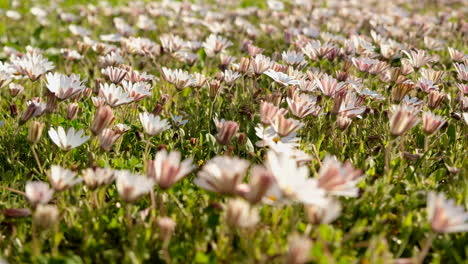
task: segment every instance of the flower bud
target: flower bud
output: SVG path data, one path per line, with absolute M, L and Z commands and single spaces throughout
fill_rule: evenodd
M 167 217 L 162 217 L 157 220 L 157 224 L 160 230 L 160 235 L 162 239 L 165 244 L 169 243 L 170 240 L 172 236 L 173 231 L 175 230 L 176 224 L 171 218 Z
M 288 250 L 285 263 L 290 264 L 301 264 L 306 263 L 309 259 L 310 252 L 312 245 L 311 241 L 306 237 L 295 234 L 289 238 L 288 249 Z
M 423 132 L 429 135 L 433 134 L 437 131 L 446 123 L 446 119 L 440 116 L 438 116 L 430 112 L 424 112 L 422 118 L 423 128 Z
M 228 145 L 237 132 L 239 127 L 239 126 L 236 122 L 232 121 L 226 121 L 222 120 L 216 122 L 216 126 L 218 130 L 218 132 L 216 138 L 218 142 L 219 143 L 223 145 Z
M 218 80 L 213 80 L 209 82 L 209 94 L 210 98 L 214 98 L 219 94 L 221 87 L 221 82 Z
M 102 133 L 103 130 L 109 126 L 114 121 L 115 117 L 111 107 L 110 107 L 106 105 L 106 106 L 99 107 L 94 117 L 93 123 L 91 125 L 91 130 L 94 135 L 98 135 Z
M 18 111 L 17 106 L 16 104 L 10 104 L 9 107 L 10 111 L 10 115 L 13 117 L 16 117 L 18 115 Z
M 253 227 L 258 223 L 259 219 L 258 212 L 255 208 L 250 208 L 252 207 L 248 203 L 241 199 L 233 199 L 227 202 L 226 213 L 225 218 L 228 225 L 232 227 L 244 228 Z
M 27 139 L 31 142 L 31 143 L 36 144 L 38 143 L 41 137 L 43 129 L 45 125 L 45 124 L 38 121 L 32 121 L 29 126 Z
M 275 180 L 273 175 L 271 171 L 262 166 L 256 165 L 258 166 L 254 166 L 251 172 L 251 179 L 249 185 L 248 192 L 244 195 L 247 200 L 252 204 L 256 204 L 260 202 L 272 185 Z
M 247 73 L 249 71 L 250 65 L 250 59 L 248 58 L 242 57 L 240 60 L 239 67 L 238 71 L 243 74 Z
M 352 121 L 353 120 L 348 117 L 340 115 L 338 115 L 336 122 L 339 129 L 341 130 L 345 130 L 351 125 Z
M 101 133 L 99 137 L 99 145 L 103 150 L 108 151 L 110 150 L 112 146 L 121 135 L 122 134 L 117 133 L 111 129 L 105 128 Z
M 46 229 L 50 227 L 55 224 L 58 220 L 59 216 L 59 212 L 56 206 L 52 205 L 45 205 L 39 204 L 36 208 L 36 209 L 33 216 L 33 220 L 35 225 L 43 229 Z
M 48 93 L 47 95 L 46 110 L 47 113 L 54 113 L 57 108 L 57 102 L 58 100 L 56 96 L 52 93 Z
M 413 83 L 410 81 L 405 81 L 405 82 L 398 84 L 393 87 L 391 91 L 391 97 L 394 102 L 400 102 L 414 87 L 414 83 Z
M 79 107 L 78 103 L 72 103 L 67 106 L 66 110 L 67 116 L 66 114 L 67 119 L 72 120 L 74 120 L 76 118 L 79 111 Z
M 445 93 L 434 90 L 431 90 L 429 93 L 428 98 L 428 107 L 432 109 L 437 108 L 441 103 L 445 97 Z

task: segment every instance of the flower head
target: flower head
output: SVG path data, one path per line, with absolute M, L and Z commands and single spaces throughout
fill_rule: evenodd
M 398 105 L 393 105 L 391 110 L 390 123 L 390 133 L 394 136 L 400 136 L 402 135 L 415 126 L 419 123 L 419 116 L 418 118 L 419 109 L 410 106 Z
M 468 215 L 462 207 L 455 204 L 454 200 L 447 200 L 443 193 L 437 194 L 434 192 L 429 192 L 427 200 L 427 214 L 433 230 L 439 233 L 444 233 L 461 232 L 468 231 Z
M 358 196 L 358 189 L 355 185 L 360 181 L 362 174 L 361 170 L 356 170 L 349 161 L 343 164 L 337 160 L 335 156 L 326 156 L 323 162 L 319 172 L 318 181 L 318 186 L 323 189 L 332 194 L 336 195 L 354 197 Z
M 48 61 L 41 53 L 31 53 L 27 52 L 25 56 L 19 57 L 13 56 L 11 59 L 14 68 L 21 74 L 26 75 L 33 81 L 35 81 L 41 77 L 45 73 L 51 70 L 55 67 L 52 62 Z
M 134 202 L 143 195 L 149 193 L 153 188 L 154 184 L 154 180 L 143 175 L 131 173 L 130 171 L 126 170 L 117 171 L 116 182 L 117 190 L 124 201 L 130 203 Z
M 228 194 L 232 195 L 237 193 L 239 185 L 241 184 L 247 169 L 249 167 L 249 163 L 245 160 L 234 157 L 222 156 L 217 156 L 206 163 L 198 174 L 198 176 L 194 182 L 199 186 L 207 190 L 223 194 Z
M 58 99 L 64 100 L 74 96 L 84 91 L 85 87 L 83 84 L 83 81 L 80 81 L 80 75 L 71 74 L 70 76 L 58 73 L 47 73 L 46 78 L 47 83 L 46 85 L 49 91 L 53 93 Z
M 54 143 L 64 151 L 68 151 L 81 145 L 86 142 L 89 138 L 89 136 L 83 136 L 83 130 L 76 131 L 73 127 L 69 128 L 66 133 L 63 127 L 60 126 L 56 129 L 51 127 L 48 132 L 49 136 Z
M 173 185 L 191 172 L 195 167 L 192 163 L 192 159 L 181 160 L 181 156 L 180 152 L 176 151 L 172 151 L 168 153 L 164 148 L 156 154 L 154 161 L 150 161 L 147 170 L 147 176 L 154 179 L 157 185 L 162 189 L 168 189 Z
M 52 165 L 50 171 L 49 176 L 49 180 L 53 188 L 58 192 L 63 191 L 77 184 L 82 182 L 83 180 L 82 178 L 78 178 L 76 173 L 70 170 L 63 168 L 60 166 L 56 165 Z
M 265 197 L 265 202 L 278 202 L 295 201 L 307 204 L 321 205 L 325 203 L 325 191 L 319 188 L 317 180 L 309 177 L 309 169 L 305 166 L 298 166 L 297 162 L 288 155 L 270 150 L 267 155 L 265 167 L 270 170 L 273 175 L 275 180 Z
M 271 69 L 266 70 L 264 73 L 278 83 L 285 86 L 292 85 L 298 85 L 299 83 L 299 81 L 294 78 L 296 77 L 290 76 L 282 72 L 278 72 Z
M 424 112 L 422 118 L 422 124 L 423 130 L 426 134 L 430 135 L 435 133 L 438 130 L 446 123 L 446 119 L 444 117 L 438 116 L 428 111 L 429 112 Z
M 113 83 L 109 85 L 110 84 L 104 83 L 106 84 L 100 84 L 100 92 L 105 99 L 107 103 L 108 104 L 112 107 L 116 107 L 134 101 L 134 98 L 132 97 L 119 86 Z
M 150 113 L 146 112 L 139 114 L 139 117 L 145 131 L 145 132 L 151 136 L 153 136 L 157 135 L 166 130 L 171 128 L 170 124 L 169 123 L 166 119 L 161 119 L 161 117 L 160 116 L 156 116 Z
M 97 188 L 101 186 L 110 184 L 114 179 L 115 177 L 115 173 L 113 169 L 107 168 L 103 168 L 96 167 L 92 168 L 89 168 L 85 169 L 82 173 L 83 179 L 87 187 L 92 190 Z
M 53 198 L 54 190 L 50 188 L 48 184 L 44 182 L 38 181 L 28 181 L 25 187 L 25 191 L 26 197 L 33 207 L 34 207 L 39 204 L 47 204 Z
M 228 225 L 232 227 L 246 228 L 255 226 L 259 222 L 259 217 L 257 209 L 253 208 L 245 201 L 241 199 L 237 198 L 238 199 L 233 199 L 228 201 L 226 207 L 226 211 L 225 218 Z

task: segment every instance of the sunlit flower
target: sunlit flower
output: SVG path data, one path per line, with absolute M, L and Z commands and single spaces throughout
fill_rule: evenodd
M 275 71 L 271 69 L 269 69 L 263 73 L 265 74 L 271 78 L 276 82 L 280 84 L 285 86 L 292 85 L 296 85 L 300 82 L 299 81 L 295 79 L 295 78 L 284 73 Z
M 57 73 L 49 73 L 45 75 L 47 83 L 46 85 L 50 92 L 51 92 L 58 98 L 64 100 L 74 96 L 84 91 L 85 87 L 83 84 L 83 81 L 80 81 L 80 75 L 73 74 L 69 76 L 63 74 Z
M 216 156 L 205 164 L 200 172 L 198 172 L 198 177 L 194 181 L 195 184 L 207 190 L 223 194 L 228 194 L 233 195 L 238 193 L 238 188 L 245 176 L 246 171 L 250 164 L 245 160 L 234 157 L 220 156 Z
M 101 69 L 101 73 L 109 79 L 109 81 L 110 81 L 115 84 L 119 84 L 126 76 L 127 75 L 127 71 L 123 69 L 116 67 L 110 66 L 103 69 Z
M 303 118 L 311 114 L 317 116 L 321 110 L 321 108 L 320 107 L 316 105 L 317 99 L 318 98 L 307 94 L 300 94 L 302 95 L 297 95 L 292 98 L 287 97 L 288 106 L 291 113 L 295 116 L 299 118 Z
M 161 117 L 160 116 L 156 116 L 150 113 L 146 112 L 139 114 L 139 117 L 145 131 L 145 132 L 151 136 L 155 136 L 166 130 L 171 128 L 170 124 L 169 123 L 166 119 L 161 119 Z
M 89 189 L 93 190 L 101 186 L 110 184 L 114 179 L 115 177 L 115 173 L 113 169 L 107 168 L 103 168 L 96 167 L 92 168 L 88 168 L 86 169 L 82 172 L 83 179 L 86 185 Z
M 297 131 L 299 129 L 305 125 L 299 121 L 290 118 L 288 119 L 286 118 L 282 115 L 276 115 L 276 116 L 272 121 L 272 126 L 277 133 L 282 137 L 286 137 Z
M 150 162 L 147 168 L 147 176 L 154 179 L 157 185 L 162 189 L 167 189 L 169 188 L 188 174 L 196 167 L 192 163 L 192 159 L 181 160 L 181 156 L 180 152 L 176 151 L 172 151 L 168 153 L 164 148 L 156 154 L 154 161 L 150 161 Z
M 468 64 L 466 63 L 454 63 L 454 66 L 458 74 L 458 79 L 461 81 L 468 81 Z
M 137 82 L 135 83 L 128 81 L 125 80 L 121 82 L 122 86 L 127 93 L 128 93 L 130 97 L 132 97 L 134 101 L 138 101 L 143 99 L 146 97 L 150 96 L 152 93 L 152 89 L 150 84 L 145 82 Z
M 228 47 L 232 45 L 232 42 L 227 39 L 217 35 L 211 34 L 205 41 L 203 44 L 206 53 L 209 57 L 213 57 L 218 54 L 222 52 Z
M 182 90 L 187 87 L 191 85 L 194 81 L 193 76 L 186 71 L 184 71 L 180 69 L 172 70 L 165 67 L 162 67 L 162 76 L 166 81 L 175 85 L 175 86 L 178 90 Z
M 438 130 L 446 123 L 446 119 L 444 117 L 438 116 L 428 111 L 423 113 L 422 118 L 422 127 L 424 132 L 429 135 L 433 134 Z
M 118 193 L 125 202 L 132 203 L 142 196 L 152 191 L 154 184 L 154 180 L 145 176 L 146 175 L 135 174 L 127 170 L 123 170 L 119 171 L 116 171 L 116 184 Z
M 317 87 L 321 90 L 324 95 L 333 97 L 344 89 L 344 83 L 340 82 L 339 82 L 334 78 L 333 77 L 326 74 L 325 74 L 320 78 L 316 78 L 315 81 Z
M 116 85 L 113 83 L 109 85 L 110 84 L 104 83 L 106 84 L 100 84 L 100 92 L 105 99 L 107 103 L 108 104 L 113 107 L 115 107 L 132 102 L 133 102 L 134 99 L 126 92 L 124 90 L 121 86 Z
M 319 173 L 318 180 L 318 186 L 323 189 L 332 194 L 335 195 L 354 197 L 358 196 L 358 189 L 355 185 L 360 181 L 362 174 L 361 170 L 356 170 L 350 162 L 347 162 L 343 164 L 337 160 L 335 156 L 326 156 L 322 163 Z
M 309 222 L 313 224 L 329 224 L 339 217 L 341 215 L 342 207 L 338 200 L 332 198 L 328 198 L 323 206 L 311 205 L 305 206 L 306 215 Z
M 49 180 L 52 186 L 55 190 L 56 191 L 60 192 L 70 188 L 83 181 L 83 179 L 82 178 L 78 178 L 76 173 L 70 170 L 63 168 L 60 166 L 56 165 L 52 165 L 50 171 L 49 176 Z
M 410 106 L 398 105 L 393 105 L 391 109 L 390 122 L 390 133 L 394 136 L 400 136 L 402 135 L 415 126 L 419 123 L 419 116 L 418 118 L 419 109 Z
M 54 190 L 50 188 L 48 184 L 44 182 L 36 181 L 28 181 L 26 184 L 25 189 L 25 193 L 26 197 L 33 207 L 34 207 L 39 204 L 45 204 L 49 203 L 52 199 L 53 198 Z
M 270 188 L 265 197 L 265 202 L 276 202 L 295 201 L 307 204 L 323 205 L 326 201 L 325 196 L 325 190 L 319 188 L 317 179 L 309 178 L 309 169 L 305 166 L 299 166 L 295 160 L 286 155 L 281 153 L 277 153 L 273 151 L 269 151 L 265 165 L 272 173 L 275 179 L 273 184 Z
M 306 65 L 307 63 L 302 53 L 300 53 L 293 51 L 282 52 L 282 57 L 283 61 L 292 66 L 301 68 L 302 67 Z
M 272 60 L 268 57 L 265 56 L 261 54 L 258 54 L 251 60 L 250 61 L 253 72 L 258 75 L 261 74 L 262 74 L 270 68 L 272 64 Z
M 64 151 L 68 151 L 81 145 L 85 143 L 89 138 L 89 136 L 83 136 L 83 130 L 76 131 L 73 127 L 69 128 L 66 133 L 63 127 L 60 126 L 56 129 L 51 127 L 48 132 L 49 136 L 54 143 Z
M 424 50 L 412 50 L 408 51 L 404 50 L 403 52 L 408 58 L 402 59 L 405 60 L 415 68 L 420 68 L 426 65 L 431 62 L 432 62 L 432 57 L 428 56 Z
M 38 53 L 26 53 L 24 57 L 19 57 L 13 56 L 10 60 L 13 66 L 17 71 L 19 73 L 28 76 L 30 80 L 35 81 L 41 77 L 45 73 L 51 70 L 55 67 L 53 63 L 44 58 L 42 54 Z

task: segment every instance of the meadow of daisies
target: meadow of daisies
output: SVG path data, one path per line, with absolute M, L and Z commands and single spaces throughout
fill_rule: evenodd
M 468 155 L 467 151 L 468 127 L 468 6 L 460 0 L 415 1 L 339 1 L 279 0 L 257 1 L 94 1 L 0 1 L 0 263 L 370 263 L 418 264 L 423 263 L 466 263 L 468 256 Z

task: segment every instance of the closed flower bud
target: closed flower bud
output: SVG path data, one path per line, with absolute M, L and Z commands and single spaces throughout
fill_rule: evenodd
M 285 262 L 287 264 L 301 264 L 306 263 L 309 259 L 310 252 L 312 245 L 311 241 L 306 237 L 295 234 L 289 238 L 288 249 Z
M 29 126 L 27 139 L 31 142 L 31 143 L 36 144 L 38 143 L 41 137 L 43 129 L 45 125 L 45 124 L 38 121 L 32 121 Z
M 74 120 L 76 118 L 79 111 L 79 107 L 78 103 L 72 103 L 67 106 L 66 110 L 67 116 L 66 114 L 67 119 L 72 120 Z
M 419 119 L 417 115 L 420 111 L 418 109 L 410 106 L 398 105 L 399 106 L 394 105 L 391 110 L 390 125 L 390 131 L 391 135 L 396 136 L 400 136 L 402 135 L 419 123 Z
M 194 137 L 190 138 L 190 144 L 195 146 L 196 145 L 197 145 L 199 140 L 197 139 L 199 138 L 192 138 Z
M 245 145 L 247 141 L 248 138 L 246 134 L 244 133 L 239 133 L 238 138 L 238 143 L 241 145 Z
M 258 166 L 254 166 L 251 172 L 251 178 L 249 183 L 249 187 L 247 193 L 243 196 L 252 204 L 256 204 L 260 202 L 275 181 L 274 177 L 271 171 L 266 168 L 262 166 L 256 165 Z
M 42 115 L 45 112 L 46 106 L 45 104 L 41 102 L 40 98 L 32 98 L 29 102 L 28 100 L 28 105 L 21 117 L 19 122 L 21 126 L 22 125 L 30 119 L 34 117 Z
M 348 117 L 340 115 L 338 115 L 336 122 L 339 129 L 341 130 L 345 130 L 351 125 L 352 121 L 352 119 Z
M 161 112 L 163 111 L 163 105 L 159 103 L 155 106 L 155 107 L 151 113 L 154 115 L 158 115 L 162 113 Z
M 50 227 L 55 224 L 58 220 L 59 216 L 59 212 L 56 206 L 52 205 L 45 205 L 39 204 L 36 208 L 36 209 L 33 216 L 33 220 L 35 225 L 43 229 L 46 229 Z
M 239 67 L 238 71 L 243 74 L 248 73 L 250 66 L 250 59 L 243 57 L 240 60 Z
M 443 92 L 435 91 L 437 90 L 432 90 L 429 92 L 428 99 L 428 107 L 432 109 L 437 108 L 441 103 L 445 97 L 446 96 Z
M 237 132 L 239 127 L 239 126 L 236 122 L 232 121 L 227 121 L 223 120 L 219 121 L 215 120 L 216 128 L 217 126 L 218 132 L 216 138 L 218 142 L 219 143 L 223 145 L 228 145 Z
M 424 112 L 423 117 L 422 115 L 423 130 L 425 134 L 431 135 L 435 133 L 437 131 L 446 123 L 446 119 L 440 116 L 438 116 L 430 112 Z
M 99 137 L 99 145 L 103 150 L 108 151 L 110 150 L 112 146 L 121 135 L 121 134 L 118 133 L 110 129 L 106 128 L 101 132 L 101 133 Z
M 82 97 L 87 98 L 88 98 L 92 95 L 93 91 L 91 88 L 85 88 L 82 94 L 81 93 Z
M 114 114 L 111 108 L 112 107 L 106 106 L 99 107 L 94 117 L 93 123 L 91 125 L 91 130 L 94 135 L 98 135 L 101 134 L 104 129 L 111 125 L 115 118 Z
M 54 113 L 57 108 L 57 104 L 58 98 L 52 93 L 48 92 L 47 97 L 46 108 L 46 112 L 49 113 Z
M 410 81 L 405 81 L 405 82 L 398 84 L 393 87 L 391 91 L 391 97 L 394 102 L 400 102 L 414 87 L 414 83 L 413 83 Z
M 167 217 L 162 217 L 157 220 L 157 224 L 160 230 L 160 236 L 165 244 L 168 244 L 171 238 L 176 226 L 176 224 L 171 218 Z
M 287 113 L 286 109 L 279 108 L 274 105 L 274 104 L 266 102 L 262 102 L 260 106 L 260 116 L 261 122 L 265 125 L 270 125 L 273 119 L 279 114 L 279 115 L 283 115 Z
M 18 115 L 18 111 L 17 106 L 16 104 L 10 104 L 9 108 L 10 110 L 10 114 L 12 117 L 16 117 Z
M 255 226 L 258 223 L 259 219 L 258 211 L 254 208 L 252 208 L 248 203 L 243 200 L 239 199 L 234 199 L 228 201 L 226 209 L 226 214 L 225 216 L 226 222 L 229 226 L 237 228 L 247 228 Z
M 214 98 L 219 94 L 221 87 L 221 82 L 218 80 L 213 80 L 209 82 L 209 94 L 210 98 Z

